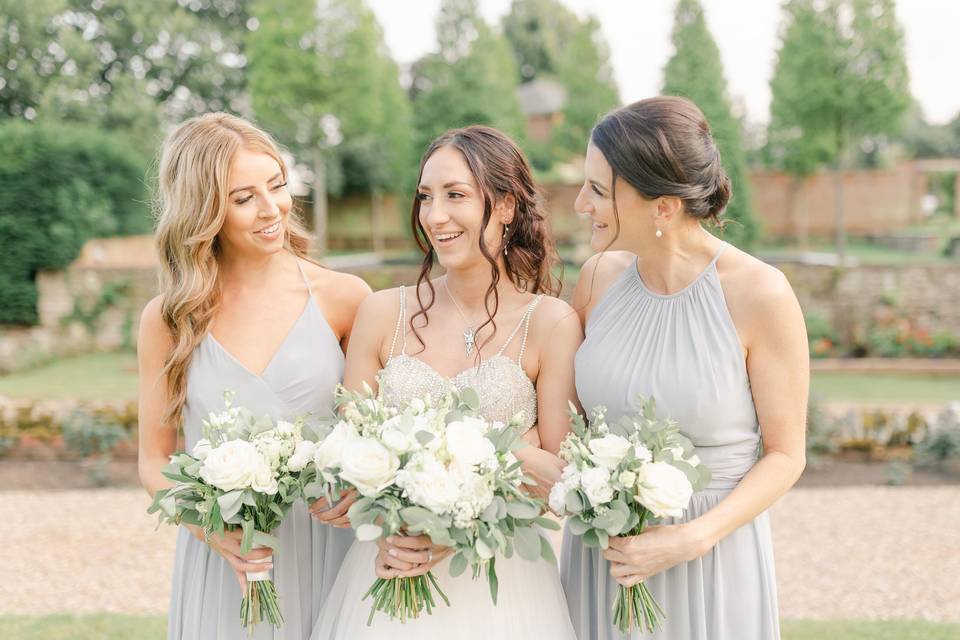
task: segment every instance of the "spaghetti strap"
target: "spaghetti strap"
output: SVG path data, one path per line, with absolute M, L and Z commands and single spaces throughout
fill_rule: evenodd
M 392 341 L 388 358 L 388 362 L 393 359 L 396 345 L 398 338 L 401 334 L 405 317 L 405 287 L 401 286 L 399 289 L 399 312 L 395 330 Z M 405 341 L 406 337 L 404 332 L 403 334 L 401 350 L 401 354 L 405 355 Z
M 529 326 L 529 320 L 532 315 L 533 311 L 543 297 L 543 294 L 539 294 L 530 304 L 522 317 L 515 327 L 513 331 L 499 350 L 496 355 L 499 356 L 503 354 L 521 328 L 525 330 L 518 359 L 518 363 L 522 362 L 522 358 Z
M 301 262 L 299 258 L 297 258 L 296 261 L 298 269 L 306 287 L 309 295 L 312 300 L 313 297 L 312 289 L 308 279 L 303 269 Z
M 722 241 L 721 245 L 713 258 L 709 264 L 708 268 L 715 266 L 718 261 L 723 254 L 729 246 L 729 243 L 725 241 Z

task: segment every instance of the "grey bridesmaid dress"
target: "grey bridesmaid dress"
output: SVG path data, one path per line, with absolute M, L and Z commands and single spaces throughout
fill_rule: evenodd
M 334 388 L 342 380 L 344 357 L 339 342 L 316 303 L 311 290 L 308 303 L 261 375 L 249 371 L 209 334 L 197 346 L 188 371 L 184 426 L 187 451 L 191 450 L 201 435 L 201 422 L 212 411 L 222 411 L 224 390 L 235 391 L 234 405 L 244 405 L 256 414 L 290 420 L 307 413 L 327 415 L 331 412 Z M 276 532 L 281 546 L 274 556 L 274 577 L 285 622 L 278 630 L 268 623 L 257 624 L 253 638 L 260 640 L 303 640 L 307 639 L 353 539 L 353 530 L 335 528 L 312 520 L 303 502 L 296 503 Z M 239 625 L 242 594 L 232 569 L 222 557 L 181 527 L 177 541 L 168 627 L 169 640 L 247 640 L 247 632 Z
M 713 470 L 713 479 L 708 488 L 695 494 L 683 518 L 663 520 L 664 524 L 692 521 L 718 504 L 756 463 L 760 433 L 741 344 L 728 310 L 715 264 L 727 246 L 725 242 L 709 265 L 690 285 L 672 295 L 652 293 L 642 282 L 634 261 L 614 283 L 587 320 L 585 340 L 576 356 L 576 381 L 578 394 L 584 408 L 606 405 L 610 421 L 637 411 L 637 394 L 655 397 L 659 415 L 673 417 L 695 445 L 698 457 Z M 632 637 L 668 640 L 775 640 L 780 637 L 773 551 L 767 512 L 728 535 L 701 558 L 675 566 L 645 581 L 667 613 L 661 631 L 651 635 L 634 630 Z M 609 565 L 598 550 L 583 546 L 580 539 L 565 529 L 561 559 L 561 574 L 570 614 L 580 640 L 605 640 L 625 637 L 612 625 L 610 612 L 617 594 L 617 583 L 609 576 Z

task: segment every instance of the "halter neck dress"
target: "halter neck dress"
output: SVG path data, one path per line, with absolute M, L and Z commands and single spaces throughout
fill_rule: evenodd
M 342 380 L 344 357 L 338 340 L 320 311 L 301 266 L 300 271 L 310 296 L 304 309 L 262 373 L 253 374 L 208 333 L 195 349 L 187 374 L 187 397 L 184 409 L 184 428 L 187 452 L 202 437 L 201 423 L 213 411 L 222 411 L 224 390 L 235 391 L 234 403 L 249 408 L 253 413 L 290 421 L 306 413 L 328 415 L 331 411 L 335 386 Z M 304 640 L 308 636 L 353 539 L 353 531 L 322 524 L 311 518 L 303 501 L 296 503 L 275 532 L 281 543 L 273 558 L 273 575 L 285 624 L 277 630 L 268 623 L 257 624 L 253 638 L 260 640 Z M 207 545 L 181 527 L 177 540 L 168 628 L 169 640 L 248 640 L 247 632 L 239 625 L 242 594 L 231 566 Z
M 576 637 L 570 623 L 557 568 L 543 561 L 530 562 L 515 555 L 511 558 L 498 557 L 496 563 L 499 584 L 498 605 L 493 605 L 485 579 L 473 579 L 469 570 L 455 579 L 449 575 L 449 557 L 432 569 L 450 602 L 449 608 L 440 599 L 432 614 L 402 623 L 378 612 L 367 627 L 371 601 L 361 599 L 375 579 L 374 564 L 378 549 L 375 542 L 356 542 L 349 552 L 340 575 L 314 629 L 312 640 L 450 640 L 524 640 L 539 637 L 561 640 L 572 640 Z M 480 398 L 480 414 L 489 421 L 506 421 L 522 410 L 524 428 L 531 428 L 536 422 L 536 389 L 521 366 L 531 317 L 542 296 L 535 298 L 497 355 L 450 378 L 445 377 L 425 362 L 406 353 L 404 322 L 407 317 L 404 288 L 400 287 L 399 315 L 388 362 L 380 373 L 380 394 L 387 402 L 396 404 L 427 396 L 438 400 L 452 385 L 475 388 Z M 517 362 L 504 353 L 522 331 Z M 400 353 L 394 354 L 399 339 L 401 343 Z
M 588 410 L 598 405 L 606 406 L 608 420 L 639 412 L 635 401 L 639 395 L 655 397 L 658 415 L 673 417 L 696 447 L 696 455 L 713 470 L 711 485 L 694 495 L 684 517 L 662 521 L 670 524 L 690 521 L 710 510 L 735 488 L 757 459 L 760 432 L 741 344 L 726 303 L 715 263 L 728 246 L 725 242 L 707 267 L 692 283 L 676 293 L 665 295 L 650 291 L 641 280 L 635 260 L 614 283 L 587 319 L 585 340 L 576 354 L 576 383 L 580 402 Z M 773 549 L 767 512 L 728 535 L 703 557 L 676 566 L 645 581 L 668 616 L 660 632 L 652 635 L 634 631 L 632 638 L 672 640 L 775 640 L 780 638 Z M 611 640 L 624 638 L 612 624 L 610 611 L 617 595 L 617 585 L 609 574 L 609 564 L 596 549 L 583 546 L 580 538 L 565 530 L 560 569 L 573 623 L 581 640 Z

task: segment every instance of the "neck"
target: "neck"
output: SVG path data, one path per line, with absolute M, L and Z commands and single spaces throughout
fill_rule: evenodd
M 486 315 L 485 303 L 486 295 L 492 281 L 489 264 L 485 261 L 481 264 L 461 269 L 448 269 L 444 278 L 444 283 L 457 304 L 462 308 L 463 312 L 471 317 L 475 316 Z M 497 287 L 502 304 L 504 293 L 515 289 L 501 265 L 499 282 Z
M 286 271 L 295 257 L 285 250 L 267 255 L 249 256 L 223 251 L 219 261 L 219 276 L 222 286 L 229 288 L 257 289 L 269 287 L 277 275 Z
M 639 256 L 638 269 L 646 286 L 659 293 L 670 294 L 684 288 L 703 270 L 719 249 L 721 241 L 705 230 L 699 223 L 691 222 L 677 225 L 666 231 L 663 236 L 658 238 L 651 234 L 650 238 L 634 238 L 625 248 Z

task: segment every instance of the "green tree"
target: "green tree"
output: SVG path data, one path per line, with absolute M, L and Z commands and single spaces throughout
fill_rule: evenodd
M 514 58 L 507 41 L 484 22 L 478 11 L 476 0 L 443 0 L 436 24 L 439 52 L 427 55 L 413 65 L 413 97 L 415 138 L 417 154 L 422 153 L 430 141 L 448 129 L 475 124 L 485 124 L 498 128 L 519 141 L 523 136 L 523 120 L 516 94 L 517 76 Z
M 683 96 L 693 101 L 704 113 L 720 149 L 723 165 L 733 185 L 733 194 L 724 216 L 733 223 L 725 229 L 725 236 L 740 247 L 749 247 L 756 238 L 758 231 L 753 212 L 742 144 L 740 123 L 732 113 L 718 47 L 707 27 L 702 8 L 698 0 L 679 0 L 676 9 L 672 41 L 675 51 L 665 67 L 663 94 Z
M 562 119 L 549 144 L 548 156 L 551 161 L 583 153 L 588 135 L 600 115 L 619 105 L 619 96 L 609 59 L 609 48 L 601 32 L 599 23 L 592 17 L 581 20 L 558 0 L 513 0 L 510 12 L 503 18 L 503 31 L 512 48 L 518 66 L 521 82 L 527 82 L 540 78 L 551 78 L 559 82 L 566 92 L 566 99 L 562 112 Z
M 772 157 L 781 159 L 784 168 L 800 177 L 823 166 L 832 167 L 835 177 L 835 244 L 841 263 L 845 254 L 846 234 L 843 201 L 843 173 L 850 165 L 854 149 L 866 138 L 898 134 L 911 101 L 908 86 L 909 80 L 904 51 L 902 30 L 897 22 L 893 0 L 831 0 L 824 4 L 806 0 L 789 0 L 784 9 L 783 40 L 772 85 L 773 98 L 769 136 Z

